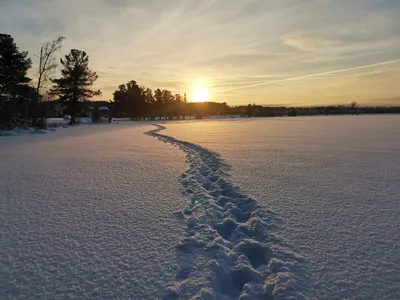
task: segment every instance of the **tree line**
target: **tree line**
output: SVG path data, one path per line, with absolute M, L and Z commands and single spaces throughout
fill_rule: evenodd
M 84 51 L 73 49 L 65 57 L 60 59 L 61 69 L 59 78 L 52 78 L 51 76 L 58 66 L 56 54 L 61 48 L 64 37 L 59 37 L 51 41 L 44 43 L 37 55 L 38 63 L 33 73 L 36 78 L 36 85 L 32 85 L 32 79 L 27 76 L 28 71 L 32 66 L 32 61 L 27 51 L 20 51 L 11 35 L 5 34 L 0 34 L 0 127 L 8 128 L 43 125 L 45 117 L 45 106 L 41 103 L 48 97 L 57 97 L 68 109 L 71 116 L 71 124 L 74 124 L 79 102 L 87 100 L 95 96 L 101 95 L 100 91 L 90 89 L 99 76 L 88 68 L 89 58 Z M 52 88 L 45 89 L 49 83 Z
M 112 115 L 115 117 L 128 117 L 136 120 L 149 118 L 154 120 L 157 117 L 161 119 L 163 117 L 170 119 L 185 119 L 187 100 L 186 95 L 174 94 L 168 90 L 157 89 L 153 92 L 150 88 L 138 85 L 136 81 L 132 80 L 127 83 L 120 85 L 114 93 L 114 101 L 112 109 Z
M 102 103 L 89 100 L 95 96 L 101 96 L 101 91 L 92 89 L 94 82 L 98 79 L 98 75 L 89 68 L 89 57 L 84 50 L 73 49 L 57 62 L 56 54 L 61 48 L 65 37 L 60 37 L 44 43 L 36 56 L 38 61 L 37 65 L 31 73 L 36 77 L 35 85 L 27 75 L 32 66 L 32 61 L 27 51 L 21 51 L 10 34 L 0 34 L 0 128 L 9 128 L 30 126 L 35 127 L 45 126 L 45 120 L 49 115 L 50 107 L 55 101 L 44 101 L 55 98 L 65 108 L 63 112 L 69 114 L 71 118 L 71 124 L 75 124 L 76 118 L 89 112 L 82 107 L 90 105 L 96 108 Z M 268 107 L 252 104 L 233 107 L 228 106 L 226 102 L 220 103 L 214 102 L 194 103 L 188 102 L 186 94 L 174 94 L 170 91 L 165 89 L 152 89 L 139 85 L 135 80 L 131 80 L 119 86 L 113 94 L 113 100 L 105 104 L 110 108 L 109 121 L 114 117 L 127 117 L 133 120 L 151 119 L 183 119 L 190 115 L 199 119 L 217 115 L 227 116 L 232 115 L 238 115 L 250 117 L 262 117 L 333 114 L 390 113 L 400 113 L 400 107 L 360 107 L 354 102 L 346 106 L 292 107 Z M 60 64 L 60 76 L 56 78 L 51 77 Z M 99 115 L 95 109 L 93 113 L 95 122 Z
M 147 87 L 138 85 L 136 81 L 132 80 L 127 83 L 120 85 L 114 93 L 114 101 L 112 105 L 110 117 L 128 117 L 133 120 L 150 119 L 148 120 L 163 119 L 174 120 L 183 119 L 187 116 L 192 115 L 199 119 L 212 115 L 221 114 L 225 115 L 229 113 L 229 106 L 225 103 L 208 102 L 200 103 L 191 103 L 187 101 L 187 94 L 173 94 L 170 90 L 160 89 L 153 90 Z
M 400 114 L 400 106 L 361 106 L 354 102 L 353 102 L 348 105 L 338 105 L 299 107 L 271 106 L 271 107 L 252 104 L 233 107 L 230 112 L 233 114 L 249 117 L 276 117 L 289 116 L 291 117 L 300 116 L 335 115 L 348 115 L 371 114 Z
M 94 82 L 98 79 L 98 75 L 89 68 L 89 57 L 85 51 L 73 49 L 63 58 L 58 61 L 61 65 L 60 69 L 61 77 L 52 79 L 53 72 L 57 69 L 58 65 L 55 54 L 62 48 L 63 36 L 43 44 L 38 55 L 38 66 L 33 72 L 36 78 L 36 86 L 32 85 L 32 79 L 27 76 L 28 71 L 32 66 L 32 61 L 28 56 L 28 51 L 20 51 L 13 38 L 7 34 L 0 34 L 0 126 L 9 128 L 16 127 L 40 125 L 48 115 L 50 102 L 44 101 L 56 97 L 64 109 L 63 112 L 69 114 L 71 118 L 71 124 L 75 124 L 77 117 L 88 112 L 82 109 L 89 102 L 92 97 L 101 95 L 101 91 L 92 89 Z M 200 118 L 215 114 L 227 114 L 229 107 L 226 103 L 188 103 L 186 94 L 174 94 L 170 91 L 165 89 L 152 90 L 148 87 L 140 86 L 133 79 L 125 84 L 121 84 L 113 94 L 114 101 L 109 105 L 111 110 L 110 117 L 128 117 L 133 120 L 148 119 L 183 119 L 188 115 L 193 115 Z

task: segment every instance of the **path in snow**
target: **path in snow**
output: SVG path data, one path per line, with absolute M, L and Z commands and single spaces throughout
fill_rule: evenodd
M 230 181 L 241 187 L 242 191 L 255 199 L 266 209 L 271 209 L 283 219 L 274 234 L 291 249 L 306 259 L 303 276 L 308 284 L 307 297 L 311 299 L 347 300 L 370 299 L 391 300 L 400 298 L 400 201 L 400 120 L 399 115 L 362 115 L 356 116 L 292 117 L 282 118 L 256 118 L 220 121 L 206 120 L 193 121 L 182 124 L 169 124 L 163 134 L 200 145 L 218 153 L 231 165 Z
M 165 299 L 292 299 L 306 299 L 303 294 L 305 287 L 301 279 L 303 258 L 284 248 L 272 233 L 280 220 L 270 211 L 266 211 L 253 199 L 243 194 L 240 189 L 229 182 L 228 165 L 215 153 L 195 144 L 158 133 L 166 128 L 155 124 L 157 128 L 146 133 L 163 141 L 180 147 L 186 154 L 190 168 L 181 176 L 180 181 L 184 194 L 190 198 L 190 207 L 175 214 L 186 222 L 187 228 L 185 234 L 176 246 L 180 265 L 180 270 L 166 292 Z

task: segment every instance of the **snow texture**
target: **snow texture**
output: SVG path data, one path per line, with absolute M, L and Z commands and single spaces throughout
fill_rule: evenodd
M 400 299 L 400 115 L 365 115 L 360 116 L 348 116 L 240 119 L 225 121 L 195 121 L 178 124 L 169 124 L 164 134 L 199 145 L 220 154 L 231 167 L 230 181 L 241 188 L 243 192 L 257 200 L 265 209 L 271 209 L 283 221 L 275 233 L 285 245 L 305 258 L 303 281 L 307 281 L 305 294 L 309 299 L 350 300 L 387 300 Z
M 185 169 L 184 154 L 178 149 L 142 134 L 151 126 L 135 126 L 131 123 L 68 127 L 53 134 L 0 137 L 0 299 L 162 299 L 168 282 L 174 279 L 178 267 L 173 247 L 183 233 L 179 222 L 171 213 L 185 207 L 177 180 Z
M 47 130 L 43 129 L 37 129 L 32 128 L 28 129 L 22 129 L 6 130 L 0 131 L 0 136 L 16 136 L 24 134 L 44 134 L 52 132 L 56 131 L 55 130 L 54 128 L 51 128 Z
M 0 138 L 0 299 L 326 299 L 339 300 L 400 299 L 400 203 L 400 120 L 398 116 L 350 116 L 336 117 L 249 119 L 166 122 L 167 130 L 160 126 L 154 129 L 147 124 L 118 121 L 110 125 L 68 127 L 53 134 L 24 135 Z M 185 172 L 185 154 L 190 168 Z M 143 134 L 145 131 L 165 144 Z
M 180 267 L 175 279 L 168 288 L 164 299 L 219 299 L 223 300 L 240 299 L 305 299 L 301 292 L 304 288 L 301 283 L 301 257 L 279 245 L 279 240 L 272 234 L 278 220 L 273 213 L 265 210 L 253 199 L 243 194 L 240 189 L 229 182 L 229 166 L 215 153 L 195 144 L 179 140 L 159 133 L 166 128 L 157 124 L 157 129 L 147 132 L 148 135 L 156 137 L 165 142 L 177 146 L 185 152 L 190 168 L 181 177 L 180 182 L 184 193 L 190 200 L 190 206 L 175 215 L 186 222 L 186 232 L 176 246 Z

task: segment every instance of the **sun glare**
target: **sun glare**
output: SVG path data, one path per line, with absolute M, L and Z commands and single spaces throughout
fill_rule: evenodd
M 193 91 L 192 96 L 192 100 L 195 102 L 204 102 L 210 99 L 210 95 L 209 91 L 205 88 L 197 88 Z

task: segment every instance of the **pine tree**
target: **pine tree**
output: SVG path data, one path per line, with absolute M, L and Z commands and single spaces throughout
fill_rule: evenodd
M 156 113 L 159 118 L 160 121 L 164 112 L 164 107 L 163 94 L 161 90 L 160 89 L 156 89 L 154 93 L 155 102 L 156 110 L 157 113 Z
M 60 60 L 62 66 L 61 73 L 61 78 L 56 79 L 52 79 L 54 86 L 50 92 L 53 94 L 58 95 L 61 101 L 67 104 L 71 114 L 71 124 L 75 124 L 75 117 L 79 101 L 83 101 L 91 98 L 95 96 L 101 95 L 100 90 L 96 91 L 92 90 L 91 87 L 98 77 L 96 73 L 92 71 L 88 68 L 89 58 L 86 52 L 74 49 L 72 49 L 69 54 L 65 56 L 65 58 Z
M 27 58 L 28 52 L 20 52 L 12 37 L 7 34 L 0 34 L 0 112 L 7 102 L 10 104 L 13 122 L 17 124 L 16 117 L 16 105 L 17 101 L 23 98 L 27 93 L 29 80 L 31 79 L 26 76 L 28 70 L 31 66 L 31 60 Z

